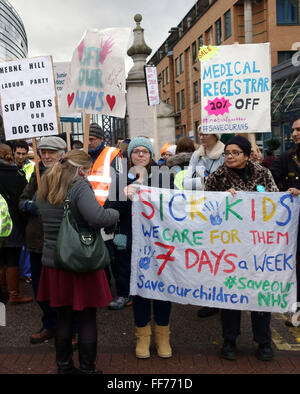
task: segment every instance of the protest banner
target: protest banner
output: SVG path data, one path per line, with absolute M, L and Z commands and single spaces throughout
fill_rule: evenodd
M 102 30 L 91 29 L 86 32 L 73 54 L 68 74 L 64 84 L 61 97 L 60 112 L 60 116 L 66 116 L 78 112 L 87 114 L 106 115 L 124 118 L 126 106 L 125 95 L 125 58 L 130 32 L 130 28 L 110 28 Z
M 133 223 L 132 242 L 131 294 L 153 299 L 168 300 L 177 303 L 199 305 L 228 309 L 279 312 L 283 313 L 294 309 L 296 301 L 296 262 L 297 232 L 299 216 L 299 197 L 294 198 L 289 193 L 239 192 L 234 196 L 227 192 L 197 192 L 141 187 L 132 206 Z
M 66 79 L 70 64 L 70 62 L 58 62 L 54 64 L 54 76 L 57 94 L 58 106 L 60 106 L 62 90 Z M 65 123 L 66 138 L 67 146 L 67 150 L 70 151 L 71 149 L 71 123 L 77 122 L 81 122 L 81 113 L 73 114 L 66 117 L 60 117 L 60 122 Z
M 158 85 L 157 72 L 156 67 L 152 66 L 144 66 L 145 78 L 146 82 L 147 98 L 149 107 L 150 106 L 154 106 L 158 105 L 160 101 L 159 98 L 159 92 Z
M 57 115 L 57 101 L 53 73 L 52 58 L 49 56 L 43 57 L 29 58 L 0 63 L 0 86 L 2 113 L 6 140 L 25 139 L 54 135 L 60 132 L 60 126 Z
M 260 44 L 249 44 L 200 47 L 198 56 L 201 64 L 201 112 L 202 132 L 207 133 L 258 133 L 271 132 L 271 71 L 270 48 L 269 42 Z
M 73 54 L 67 77 L 63 87 L 60 108 L 60 116 L 66 116 L 79 112 L 85 115 L 85 127 L 84 150 L 87 151 L 88 130 L 90 115 L 105 115 L 124 118 L 126 109 L 125 90 L 126 85 L 125 66 L 125 58 L 130 32 L 130 28 L 110 28 L 105 30 L 91 29 L 86 32 Z

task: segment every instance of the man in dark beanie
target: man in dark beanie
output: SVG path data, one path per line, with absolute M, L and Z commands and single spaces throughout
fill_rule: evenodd
M 89 137 L 88 152 L 93 161 L 93 165 L 90 171 L 88 178 L 94 191 L 97 201 L 103 206 L 108 196 L 111 182 L 111 167 L 118 174 L 122 172 L 122 157 L 119 149 L 114 147 L 106 146 L 104 141 L 102 128 L 96 123 L 90 123 Z M 113 236 L 102 233 L 103 238 L 109 251 L 111 264 L 113 264 L 114 255 L 113 244 Z M 111 277 L 110 268 L 106 266 L 105 271 L 109 284 L 111 281 Z
M 273 192 L 279 192 L 272 175 L 268 169 L 249 159 L 251 152 L 251 144 L 245 137 L 239 136 L 234 136 L 225 144 L 225 163 L 214 172 L 208 176 L 205 185 L 205 191 L 229 191 L 233 196 L 238 191 L 243 191 L 254 192 L 258 191 Z M 273 352 L 271 346 L 271 333 L 270 326 L 271 314 L 268 312 L 260 312 L 252 311 L 251 314 L 253 334 L 254 341 L 258 343 L 257 356 L 260 360 L 265 361 L 273 359 Z M 240 333 L 241 311 L 237 310 L 222 309 L 221 314 L 222 330 L 224 341 L 221 354 L 224 359 L 234 360 L 236 357 L 236 341 L 237 337 Z
M 103 206 L 107 197 L 110 184 L 110 170 L 111 166 L 118 174 L 122 170 L 120 150 L 114 147 L 110 147 L 106 145 L 103 139 L 103 132 L 101 127 L 96 123 L 90 123 L 89 137 L 88 152 L 94 163 L 88 178 L 91 183 L 97 199 L 99 203 Z

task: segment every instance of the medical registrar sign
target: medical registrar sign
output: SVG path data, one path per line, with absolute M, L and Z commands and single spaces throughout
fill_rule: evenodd
M 213 46 L 200 47 L 198 57 L 201 64 L 201 85 L 202 129 L 203 133 L 252 133 L 271 132 L 271 74 L 270 43 L 256 44 Z
M 52 58 L 50 56 L 46 57 L 29 58 L 0 63 L 0 89 L 2 113 L 6 139 L 9 140 L 40 137 L 58 134 L 57 114 L 56 105 L 56 92 L 53 73 Z

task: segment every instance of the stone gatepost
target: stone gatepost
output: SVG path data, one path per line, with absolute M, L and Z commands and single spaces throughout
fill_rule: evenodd
M 127 53 L 133 60 L 134 65 L 129 71 L 127 79 L 127 106 L 128 128 L 128 137 L 131 139 L 138 136 L 148 136 L 153 142 L 154 132 L 154 107 L 148 106 L 144 70 L 147 58 L 153 50 L 146 45 L 144 38 L 144 30 L 141 26 L 142 16 L 138 13 L 134 18 L 136 25 L 134 31 L 134 38 L 133 43 Z M 158 148 L 159 150 L 167 141 L 173 144 L 175 139 L 175 124 L 174 107 L 165 103 L 160 103 L 157 107 Z

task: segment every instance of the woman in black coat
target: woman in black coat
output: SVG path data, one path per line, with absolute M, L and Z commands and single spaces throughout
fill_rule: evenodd
M 13 304 L 20 303 L 24 303 L 32 301 L 32 297 L 25 297 L 20 294 L 19 289 L 19 260 L 22 246 L 24 245 L 24 239 L 25 223 L 23 218 L 19 211 L 18 204 L 19 198 L 27 183 L 24 172 L 18 169 L 14 162 L 11 148 L 5 144 L 0 144 L 0 192 L 5 199 L 8 205 L 11 218 L 13 222 L 13 227 L 11 235 L 6 240 L 4 245 L 0 250 L 0 284 L 3 294 L 9 296 L 9 302 Z
M 120 234 L 126 235 L 127 241 L 125 248 L 121 251 L 122 259 L 119 255 L 120 265 L 120 270 L 116 280 L 117 291 L 125 291 L 124 296 L 129 297 L 129 292 L 131 265 L 132 231 L 132 215 L 131 210 L 132 202 L 131 200 L 136 191 L 136 185 L 141 184 L 154 186 L 152 181 L 153 157 L 153 147 L 149 139 L 142 137 L 136 137 L 129 143 L 128 152 L 129 164 L 131 169 L 128 174 L 128 184 L 124 187 L 120 186 L 118 176 L 111 186 L 109 198 L 105 203 L 105 207 L 114 208 L 120 212 Z M 171 301 L 152 300 L 138 296 L 133 296 L 133 309 L 137 340 L 136 349 L 136 357 L 141 358 L 150 358 L 151 324 L 152 317 L 151 308 L 153 304 L 154 333 L 156 349 L 159 356 L 167 358 L 172 356 L 172 351 L 169 340 L 169 321 L 171 309 Z M 162 187 L 161 178 L 158 178 L 158 183 L 157 187 Z M 113 195 L 117 188 L 117 192 L 114 197 Z

